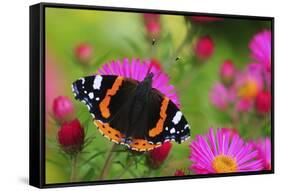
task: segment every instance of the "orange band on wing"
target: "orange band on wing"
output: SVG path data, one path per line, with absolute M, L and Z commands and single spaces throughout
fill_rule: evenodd
M 109 125 L 108 123 L 104 123 L 98 120 L 94 120 L 94 122 L 97 126 L 100 132 L 111 141 L 115 142 L 116 143 L 121 143 L 121 138 L 125 137 L 124 136 L 120 131 L 116 130 Z
M 120 131 L 116 130 L 109 125 L 111 124 L 105 123 L 104 123 L 98 120 L 94 120 L 95 125 L 97 126 L 102 135 L 109 139 L 109 140 L 114 142 L 118 144 L 123 143 L 122 141 L 125 137 Z M 161 145 L 161 143 L 156 144 L 150 143 L 146 140 L 142 139 L 133 139 L 131 143 L 130 144 L 126 144 L 130 149 L 141 152 L 148 151 L 153 149 Z
M 164 123 L 166 118 L 167 117 L 166 112 L 168 106 L 169 100 L 166 96 L 161 103 L 160 113 L 160 117 L 156 125 L 156 127 L 155 127 L 150 130 L 149 131 L 149 135 L 150 137 L 154 137 L 161 133 L 163 130 Z
M 133 139 L 131 144 L 129 145 L 132 150 L 141 151 L 148 151 L 153 149 L 161 145 L 161 143 L 157 144 L 150 143 L 146 140 L 142 139 Z
M 107 90 L 107 92 L 105 97 L 101 102 L 99 105 L 100 110 L 102 115 L 104 118 L 108 118 L 110 116 L 110 112 L 108 107 L 110 103 L 111 97 L 116 94 L 122 84 L 123 80 L 123 77 L 119 77 L 121 76 L 117 77 L 111 89 Z

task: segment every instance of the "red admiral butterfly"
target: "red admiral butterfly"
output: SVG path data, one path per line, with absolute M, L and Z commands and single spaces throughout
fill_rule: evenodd
M 181 143 L 189 138 L 190 134 L 190 128 L 188 123 L 182 113 L 171 100 L 156 89 L 152 88 L 152 82 L 153 74 L 149 73 L 142 82 L 120 76 L 110 75 L 94 75 L 79 79 L 72 84 L 72 89 L 76 99 L 86 104 L 94 119 L 94 122 L 101 133 L 111 141 L 120 144 L 126 144 L 130 149 L 138 151 L 149 151 L 159 146 L 166 141 L 174 141 Z

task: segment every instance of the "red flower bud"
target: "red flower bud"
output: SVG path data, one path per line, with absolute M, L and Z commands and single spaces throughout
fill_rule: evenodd
M 158 14 L 143 14 L 144 22 L 149 38 L 154 39 L 159 38 L 161 31 L 160 15 Z
M 77 153 L 81 151 L 83 147 L 84 139 L 84 129 L 82 128 L 80 123 L 78 119 L 75 119 L 74 121 L 68 122 L 63 123 L 63 124 L 58 132 L 58 141 L 62 148 L 65 152 L 72 155 Z
M 93 56 L 93 49 L 91 45 L 86 43 L 81 43 L 83 44 L 79 44 L 75 49 L 75 52 L 74 52 L 77 59 L 80 63 L 85 64 L 89 64 Z
M 263 92 L 259 92 L 256 98 L 255 103 L 256 111 L 257 109 L 258 113 L 263 114 L 268 114 L 266 113 L 270 112 L 271 108 L 271 96 L 270 92 L 266 91 L 261 91 Z
M 201 23 L 207 23 L 211 22 L 220 21 L 224 19 L 218 17 L 202 16 L 192 16 L 190 17 L 191 21 Z
M 166 159 L 167 158 L 172 147 L 172 143 L 168 142 L 164 142 L 163 145 L 154 149 L 148 153 L 148 159 L 149 165 L 153 168 L 157 168 L 162 164 L 163 164 Z
M 180 170 L 176 170 L 176 173 L 175 171 L 174 176 L 185 176 L 185 172 L 183 170 L 179 169 Z
M 202 60 L 205 60 L 211 57 L 214 51 L 214 43 L 211 37 L 207 36 L 203 36 L 198 39 L 195 46 L 195 53 L 198 58 Z
M 231 60 L 227 60 L 221 65 L 220 70 L 220 76 L 222 81 L 224 85 L 228 86 L 232 85 L 235 77 L 236 70 L 234 65 L 232 61 Z
M 155 58 L 151 59 L 151 63 L 150 61 L 151 67 L 154 67 L 158 70 L 162 70 L 162 68 L 161 63 L 156 59 Z
M 73 118 L 74 107 L 71 101 L 68 97 L 62 96 L 58 96 L 60 97 L 55 98 L 53 102 L 53 107 L 52 107 L 54 115 L 56 119 L 62 122 L 65 121 L 71 120 L 72 116 Z

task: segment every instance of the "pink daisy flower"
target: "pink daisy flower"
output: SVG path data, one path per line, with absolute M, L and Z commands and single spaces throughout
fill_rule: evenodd
M 259 158 L 262 159 L 263 167 L 264 170 L 271 170 L 271 143 L 270 138 L 265 138 L 267 139 L 261 139 L 255 142 L 254 143 L 255 148 L 257 149 Z
M 220 173 L 242 172 L 262 170 L 262 161 L 259 159 L 257 159 L 258 155 L 258 151 L 254 149 L 253 144 L 246 143 L 237 135 L 231 136 L 229 132 L 224 132 L 219 128 L 215 134 L 213 128 L 210 128 L 209 133 L 205 135 L 198 135 L 194 141 L 190 145 L 191 152 L 190 157 L 191 162 L 192 160 L 191 170 L 197 174 Z
M 258 62 L 264 65 L 265 69 L 269 71 L 270 71 L 271 67 L 271 31 L 267 30 L 265 30 L 256 34 L 252 39 L 249 44 L 249 49 L 250 47 L 252 57 Z
M 149 70 L 154 74 L 153 80 L 152 87 L 158 90 L 172 100 L 174 104 L 176 104 L 179 108 L 180 104 L 179 99 L 176 93 L 174 86 L 169 84 L 169 77 L 158 65 L 151 61 L 142 61 L 138 59 L 132 59 L 130 62 L 127 58 L 122 61 L 112 61 L 103 65 L 98 71 L 101 75 L 117 75 L 133 79 L 138 81 L 142 81 L 146 76 L 148 74 Z

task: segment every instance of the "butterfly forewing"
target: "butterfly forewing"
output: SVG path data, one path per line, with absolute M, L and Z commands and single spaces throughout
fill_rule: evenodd
M 76 99 L 86 104 L 90 112 L 94 118 L 103 122 L 107 122 L 111 120 L 116 114 L 121 107 L 126 103 L 129 96 L 134 90 L 136 86 L 136 82 L 130 81 L 125 80 L 123 77 L 111 75 L 95 75 L 81 78 L 72 84 L 72 89 Z

